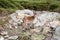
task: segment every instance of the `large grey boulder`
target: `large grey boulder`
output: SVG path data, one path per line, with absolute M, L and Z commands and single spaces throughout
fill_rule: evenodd
M 53 36 L 54 39 L 59 40 L 60 40 L 60 27 L 57 27 L 55 31 L 55 34 Z
M 51 22 L 55 20 L 59 20 L 58 19 L 60 16 L 59 17 L 60 14 L 59 13 L 49 12 L 42 12 L 42 14 L 39 14 L 39 15 L 35 17 L 35 19 L 33 23 L 36 25 L 34 26 L 43 26 L 47 23 Z

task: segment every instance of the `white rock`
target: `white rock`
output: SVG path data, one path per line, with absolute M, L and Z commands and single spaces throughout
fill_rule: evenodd
M 11 37 L 7 38 L 12 40 L 13 39 L 17 39 L 19 37 L 17 36 L 9 36 Z
M 55 31 L 55 34 L 59 36 L 60 36 L 60 27 L 57 27 Z
M 55 31 L 55 34 L 53 36 L 54 39 L 60 40 L 60 27 L 57 27 Z
M 46 34 L 51 30 L 50 27 L 44 27 L 43 32 L 41 33 Z
M 50 21 L 50 26 L 54 28 L 58 27 L 59 25 L 60 27 L 60 21 L 56 20 L 55 20 L 51 22 Z
M 3 31 L 2 30 L 1 35 L 7 35 L 9 33 L 7 31 Z
M 22 17 L 21 18 L 17 16 L 16 16 L 16 14 L 12 14 L 12 15 L 10 15 L 12 19 L 11 20 L 9 20 L 9 23 L 12 24 L 15 22 L 21 24 L 23 21 L 22 20 L 23 18 Z M 17 15 L 18 15 L 18 14 Z
M 34 12 L 28 9 L 23 9 L 25 10 L 16 10 L 16 13 L 14 13 L 10 15 L 12 19 L 8 21 L 10 22 L 9 23 L 15 26 L 18 24 L 21 24 L 23 22 L 23 18 L 26 16 L 33 16 L 34 14 L 32 13 Z M 10 24 L 9 26 L 11 28 L 12 28 Z M 17 28 L 16 26 L 15 28 Z
M 4 37 L 0 36 L 0 40 L 4 40 Z
M 37 16 L 36 17 L 33 23 L 36 25 L 34 26 L 43 26 L 48 22 L 55 20 L 58 20 L 57 17 L 58 19 L 60 14 L 58 13 L 50 12 L 46 12 L 44 13 L 43 13 Z
M 7 25 L 8 28 L 12 28 L 12 25 L 10 24 Z
M 14 15 L 14 13 L 10 15 L 13 21 L 17 22 L 18 21 L 16 17 L 17 17 L 16 14 L 17 16 L 16 12 Z
M 6 35 L 5 37 L 4 35 L 4 38 L 8 38 L 9 36 L 10 35 Z
M 33 16 L 34 15 L 33 11 L 32 11 L 28 9 L 24 9 L 24 13 L 28 15 Z
M 31 16 L 35 15 L 32 13 L 34 12 L 28 9 L 23 9 L 25 10 L 16 10 L 16 14 L 17 13 L 21 15 L 22 14 L 26 14 Z

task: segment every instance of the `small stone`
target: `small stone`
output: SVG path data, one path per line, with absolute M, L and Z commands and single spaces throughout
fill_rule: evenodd
M 0 31 L 4 30 L 4 29 L 0 24 Z
M 4 40 L 4 37 L 0 36 L 0 40 Z
M 31 29 L 30 31 L 31 33 L 35 33 L 39 34 L 41 30 L 42 29 L 37 29 L 39 28 L 35 29 Z
M 4 35 L 4 38 L 8 38 L 9 36 L 10 35 L 6 35 L 5 37 Z
M 18 36 L 11 36 L 7 39 L 14 40 L 18 38 Z
M 43 32 L 41 33 L 45 34 L 49 32 L 51 30 L 50 27 L 44 27 Z
M 9 33 L 7 31 L 3 31 L 2 30 L 1 35 L 7 35 Z

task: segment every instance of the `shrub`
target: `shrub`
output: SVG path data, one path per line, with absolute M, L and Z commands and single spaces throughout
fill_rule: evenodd
M 0 16 L 4 16 L 8 14 L 8 11 L 2 8 L 1 10 L 0 8 Z
M 55 11 L 53 10 L 59 7 L 57 6 L 59 5 L 54 4 L 51 4 L 49 8 L 49 10 Z
M 60 13 L 60 7 L 57 8 L 53 11 L 58 12 Z
M 0 16 L 6 16 L 10 14 L 11 14 L 17 10 L 15 9 L 10 9 L 12 8 L 7 9 L 3 8 L 0 8 Z
M 0 1 L 0 8 L 11 9 L 9 10 L 15 9 L 13 10 L 17 9 L 15 10 L 20 9 L 27 9 L 40 10 L 45 10 L 54 11 L 60 4 L 60 3 L 56 2 L 58 1 L 50 0 L 51 1 L 47 0 L 38 0 L 32 1 L 34 0 L 29 1 L 31 0 L 23 1 L 25 0 L 17 1 L 7 0 L 4 0 Z M 50 2 L 51 2 L 51 3 L 50 4 Z

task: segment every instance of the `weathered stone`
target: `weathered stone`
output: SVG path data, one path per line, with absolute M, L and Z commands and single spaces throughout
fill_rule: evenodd
M 33 39 L 31 40 L 42 40 L 46 37 L 45 36 L 41 34 L 39 35 L 33 34 L 31 38 Z
M 46 34 L 49 32 L 50 32 L 51 28 L 50 30 L 50 27 L 44 27 L 43 30 L 44 31 L 41 33 Z
M 54 21 L 50 22 L 50 25 L 48 25 L 54 28 L 57 28 L 55 27 L 60 26 L 60 21 L 56 20 L 52 20 Z
M 0 40 L 4 40 L 4 37 L 0 36 Z
M 0 31 L 3 31 L 4 29 L 0 24 Z
M 59 36 L 60 36 L 60 27 L 57 27 L 55 31 L 55 34 Z
M 34 26 L 43 26 L 48 22 L 56 20 L 58 20 L 57 17 L 58 19 L 60 14 L 59 13 L 49 12 L 45 13 L 47 12 L 43 13 L 37 16 L 36 17 L 33 23 L 36 25 Z
M 11 36 L 7 38 L 10 40 L 15 40 L 19 37 L 17 36 Z
M 55 39 L 60 40 L 60 27 L 57 27 L 55 31 L 55 33 L 53 37 Z
M 1 35 L 7 35 L 9 33 L 7 31 L 3 31 L 2 30 Z
M 31 15 L 29 16 L 35 15 L 32 13 L 34 12 L 28 9 L 23 9 L 25 10 L 16 10 L 16 13 L 20 14 L 24 13 L 23 14 Z
M 40 34 L 41 29 L 35 28 L 37 29 L 30 29 L 30 33 L 33 33 Z
M 53 37 L 60 40 L 60 34 L 59 34 L 60 32 L 59 31 L 60 29 L 56 27 L 60 26 L 60 20 L 58 18 L 60 18 L 60 14 L 55 12 L 49 12 L 49 11 L 37 11 L 36 13 L 38 13 L 35 15 L 35 18 L 32 23 L 30 23 L 31 25 L 28 25 L 27 28 L 29 28 L 29 30 L 26 31 L 25 35 L 27 35 L 28 36 L 29 34 L 32 35 L 33 37 L 32 37 L 33 39 L 32 40 L 40 40 L 41 37 L 41 40 L 43 39 L 44 37 L 41 36 L 41 35 L 38 35 L 38 34 L 40 34 L 40 32 L 42 28 L 44 28 L 42 33 L 45 34 L 49 36 L 53 34 L 47 34 L 50 30 L 53 31 L 50 29 L 50 27 L 56 28 L 56 30 L 54 36 Z M 22 25 L 23 24 L 23 20 L 25 16 L 33 16 L 34 14 L 33 11 L 27 9 L 24 9 L 24 10 L 16 10 L 16 12 L 10 15 L 11 18 L 11 20 L 8 20 L 6 27 L 11 28 L 12 30 L 7 29 L 9 32 L 12 33 L 12 35 L 14 34 L 20 34 L 21 33 L 21 34 L 24 34 L 20 32 L 20 28 L 22 30 L 24 29 Z M 10 40 L 14 40 L 18 38 L 18 36 L 10 36 L 11 37 L 7 36 L 7 33 L 5 34 L 5 32 L 3 32 L 1 33 L 2 35 L 6 35 L 6 36 L 3 37 L 8 37 L 8 40 L 10 39 Z M 50 37 L 47 37 L 46 40 L 50 40 Z M 35 27 L 33 28 L 33 27 Z M 42 27 L 40 28 L 40 27 Z M 15 29 L 15 28 L 17 28 Z M 15 32 L 17 32 L 15 33 Z M 34 34 L 36 34 L 34 35 Z M 25 37 L 24 38 L 25 39 Z M 30 22 L 30 21 L 29 21 Z M 25 26 L 24 26 L 25 27 Z M 31 27 L 30 26 L 31 26 Z M 19 29 L 19 30 L 18 30 Z M 17 31 L 18 31 L 18 32 Z M 19 32 L 20 32 L 20 33 Z M 37 35 L 37 36 L 36 35 Z

